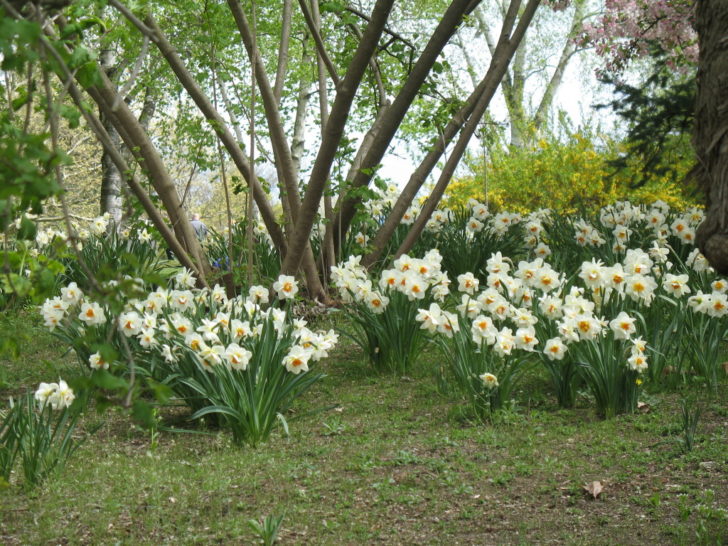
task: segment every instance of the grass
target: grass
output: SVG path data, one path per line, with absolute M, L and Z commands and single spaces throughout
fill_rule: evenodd
M 408 378 L 370 374 L 364 356 L 343 340 L 333 356 L 318 367 L 329 376 L 311 389 L 293 409 L 290 438 L 277 431 L 268 442 L 255 449 L 234 447 L 229 433 L 197 427 L 196 434 L 160 432 L 156 438 L 138 428 L 120 411 L 86 415 L 86 427 L 103 420 L 103 427 L 79 449 L 62 472 L 28 494 L 15 484 L 0 491 L 0 543 L 251 543 L 260 538 L 248 522 L 283 517 L 278 534 L 280 543 L 342 544 L 367 543 L 523 543 L 546 542 L 588 544 L 684 543 L 717 544 L 728 542 L 728 399 L 724 380 L 716 396 L 692 387 L 703 407 L 691 452 L 682 448 L 681 402 L 685 392 L 652 394 L 642 412 L 606 421 L 596 418 L 593 402 L 581 395 L 574 410 L 559 410 L 547 391 L 545 375 L 528 375 L 517 394 L 517 408 L 502 413 L 488 425 L 469 420 L 461 402 L 441 395 L 427 365 L 436 361 L 430 350 Z M 34 388 L 39 381 L 78 372 L 75 363 L 31 315 L 20 314 L 15 326 L 32 336 L 18 357 L 0 361 L 0 399 Z M 159 411 L 169 425 L 189 427 L 184 410 L 172 407 Z M 602 481 L 604 492 L 595 500 L 582 489 L 592 481 Z M 316 413 L 317 409 L 334 405 L 332 410 Z

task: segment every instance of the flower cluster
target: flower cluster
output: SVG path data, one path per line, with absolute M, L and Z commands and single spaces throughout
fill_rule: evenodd
M 626 201 L 619 201 L 611 205 L 601 208 L 599 216 L 599 229 L 584 219 L 574 221 L 575 239 L 580 246 L 601 247 L 608 242 L 606 235 L 612 242 L 612 250 L 616 253 L 625 253 L 629 247 L 631 237 L 636 233 L 646 233 L 656 246 L 665 247 L 672 236 L 685 245 L 694 245 L 697 225 L 703 220 L 704 215 L 702 211 L 696 208 L 691 208 L 681 214 L 675 214 L 664 201 L 656 201 L 649 207 L 635 205 Z
M 42 409 L 48 405 L 54 410 L 64 409 L 71 406 L 76 396 L 73 391 L 64 380 L 59 379 L 58 383 L 47 383 L 41 382 L 34 396 Z
M 393 262 L 393 268 L 382 271 L 376 287 L 369 278 L 366 269 L 360 265 L 360 257 L 350 257 L 348 261 L 331 268 L 331 278 L 345 303 L 364 303 L 373 313 L 383 313 L 389 303 L 391 295 L 396 292 L 404 294 L 409 301 L 422 300 L 429 291 L 434 299 L 442 302 L 449 293 L 449 279 L 441 268 L 442 258 L 437 250 L 433 249 L 420 259 L 414 258 L 404 254 Z
M 168 289 L 159 288 L 147 294 L 146 298 L 129 301 L 117 320 L 115 329 L 141 351 L 158 352 L 168 363 L 175 363 L 182 349 L 190 350 L 204 368 L 211 371 L 215 366 L 223 365 L 236 370 L 245 370 L 253 355 L 253 350 L 266 320 L 271 320 L 279 337 L 290 334 L 294 342 L 288 355 L 281 364 L 294 374 L 307 371 L 309 363 L 325 357 L 337 341 L 337 335 L 332 332 L 312 332 L 303 320 L 292 320 L 284 310 L 273 307 L 265 308 L 269 298 L 267 289 L 262 286 L 251 286 L 247 297 L 228 298 L 224 289 L 218 285 L 210 289 L 193 289 L 195 277 L 184 268 L 174 277 L 173 286 Z M 106 324 L 111 313 L 101 305 L 87 298 L 75 283 L 62 289 L 61 296 L 46 300 L 41 311 L 46 324 L 51 330 L 63 324 L 81 336 L 86 328 Z M 298 289 L 295 278 L 281 275 L 272 287 L 281 301 L 294 298 Z M 108 369 L 112 363 L 105 361 L 100 352 L 88 356 L 88 364 L 93 369 Z
M 608 73 L 620 74 L 633 59 L 644 57 L 652 53 L 656 44 L 666 56 L 669 67 L 674 68 L 696 63 L 698 56 L 697 37 L 692 22 L 694 15 L 692 3 L 668 0 L 607 0 L 605 12 L 595 21 L 584 24 L 581 41 L 594 45 L 597 54 L 606 59 L 605 69 Z

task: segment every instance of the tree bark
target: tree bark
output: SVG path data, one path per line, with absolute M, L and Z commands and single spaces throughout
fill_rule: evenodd
M 177 238 L 196 263 L 205 277 L 209 272 L 209 266 L 191 225 L 182 206 L 175 186 L 159 153 L 146 132 L 129 108 L 125 101 L 121 100 L 111 81 L 101 72 L 101 84 L 87 89 L 89 94 L 113 124 L 127 147 L 148 176 L 167 212 Z
M 312 0 L 312 10 L 308 9 L 305 0 L 299 0 L 299 4 L 306 23 L 312 35 L 316 48 L 318 57 L 320 61 L 326 68 L 336 88 L 339 88 L 340 80 L 334 65 L 326 51 L 323 41 L 320 34 L 320 19 L 318 5 L 318 0 Z
M 287 197 L 292 222 L 296 225 L 301 206 L 301 202 L 298 190 L 298 179 L 291 156 L 291 151 L 286 138 L 278 107 L 278 102 L 270 85 L 261 56 L 254 41 L 254 37 L 246 16 L 238 0 L 228 0 L 228 4 L 249 57 L 255 65 L 255 74 L 262 100 L 279 180 L 283 180 L 286 190 L 286 194 L 283 198 Z M 307 238 L 302 247 L 294 270 L 289 270 L 288 274 L 294 274 L 302 263 L 307 282 L 307 288 L 311 297 L 318 300 L 324 300 L 326 296 L 324 288 L 319 278 L 312 249 Z M 290 251 L 290 240 L 296 237 L 296 228 L 288 234 L 289 248 L 285 255 L 284 265 L 288 259 Z
M 288 64 L 292 13 L 292 0 L 284 0 L 282 18 L 281 41 L 278 58 L 276 74 L 274 85 L 273 93 L 278 105 L 280 105 L 282 91 Z
M 122 193 L 123 177 L 106 149 L 102 149 L 101 165 L 102 173 L 100 196 L 100 210 L 101 214 L 109 213 L 111 221 L 108 230 L 117 230 L 121 224 L 123 213 L 123 200 Z M 111 80 L 116 69 L 113 50 L 107 49 L 100 54 L 100 67 Z M 121 138 L 114 128 L 109 119 L 100 112 L 100 120 L 111 141 L 111 146 L 120 151 L 122 146 Z
M 697 175 L 699 184 L 705 189 L 707 211 L 705 221 L 698 227 L 696 240 L 701 251 L 719 274 L 728 274 L 728 31 L 728 0 L 702 0 L 697 2 L 696 21 L 695 25 L 699 40 L 699 56 L 697 82 L 696 119 L 693 141 L 698 160 L 699 167 Z
M 507 45 L 507 39 L 515 23 L 515 13 L 504 20 L 501 36 L 498 44 L 493 43 L 491 63 L 485 76 L 467 99 L 462 107 L 447 124 L 440 137 L 436 139 L 428 153 L 411 176 L 407 184 L 400 194 L 390 213 L 371 243 L 372 250 L 362 260 L 362 265 L 369 267 L 377 261 L 383 252 L 389 240 L 399 224 L 404 214 L 424 182 L 434 168 L 447 147 L 473 113 L 480 99 L 486 94 L 495 92 L 494 81 L 496 88 L 500 82 L 506 75 L 507 63 L 505 68 L 499 63 L 493 62 L 496 58 L 501 59 L 501 53 Z M 494 73 L 497 69 L 503 72 L 498 80 L 494 80 Z M 514 1 L 513 8 L 520 3 Z
M 323 196 L 325 224 L 321 251 L 320 252 L 320 265 L 321 275 L 325 284 L 328 284 L 328 278 L 329 266 L 335 262 L 335 255 L 333 234 L 327 227 L 333 220 L 333 207 L 330 189 L 332 184 L 328 176 Z M 317 78 L 319 93 L 319 106 L 322 137 L 329 118 L 329 103 L 325 61 L 319 49 L 317 52 Z M 318 0 L 310 0 L 313 23 L 314 28 L 319 32 L 321 28 L 321 19 Z
M 297 175 L 294 173 L 290 150 L 281 119 L 277 101 L 268 79 L 262 57 L 256 47 L 254 52 L 254 37 L 247 19 L 239 0 L 227 0 L 228 4 L 249 57 L 255 64 L 255 74 L 263 105 L 275 159 L 275 164 L 279 178 L 285 183 L 287 197 L 293 222 L 295 223 L 299 214 L 300 204 Z

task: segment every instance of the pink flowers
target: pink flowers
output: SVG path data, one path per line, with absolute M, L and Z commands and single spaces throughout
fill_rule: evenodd
M 605 58 L 606 63 L 603 73 L 618 75 L 632 59 L 647 56 L 656 45 L 666 56 L 666 62 L 677 69 L 697 63 L 697 38 L 692 26 L 693 14 L 693 2 L 686 0 L 606 0 L 605 10 L 600 18 L 583 26 L 580 42 L 594 46 L 598 55 Z

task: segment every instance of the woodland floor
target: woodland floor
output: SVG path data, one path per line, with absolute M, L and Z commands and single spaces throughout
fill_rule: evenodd
M 278 540 L 283 544 L 477 544 L 544 543 L 600 544 L 727 544 L 728 540 L 728 399 L 725 380 L 717 395 L 702 394 L 696 403 L 702 407 L 695 448 L 683 450 L 680 399 L 706 391 L 697 386 L 660 393 L 643 393 L 641 412 L 607 421 L 598 418 L 587 395 L 582 394 L 574 410 L 559 410 L 543 376 L 536 371 L 525 377 L 513 408 L 486 424 L 466 419 L 461 401 L 441 393 L 430 370 L 438 357 L 428 352 L 409 377 L 372 375 L 361 353 L 342 338 L 335 354 L 318 366 L 328 375 L 300 400 L 290 418 L 290 437 L 276 431 L 269 442 L 255 449 L 233 447 L 229 434 L 188 423 L 184 407 L 160 408 L 166 426 L 189 429 L 195 433 L 141 431 L 120 410 L 87 415 L 84 427 L 104 422 L 61 471 L 36 490 L 26 491 L 16 482 L 0 491 L 0 544 L 254 543 L 256 536 L 246 522 L 271 515 L 284 515 Z M 78 365 L 30 312 L 10 320 L 25 348 L 18 358 L 0 361 L 0 400 L 35 388 L 39 381 L 79 373 Z M 604 489 L 596 499 L 583 488 L 598 480 Z

